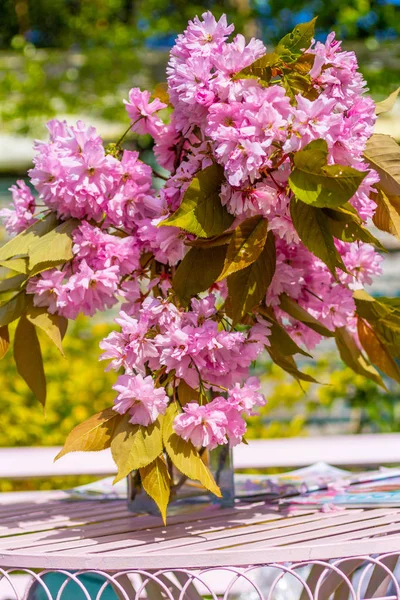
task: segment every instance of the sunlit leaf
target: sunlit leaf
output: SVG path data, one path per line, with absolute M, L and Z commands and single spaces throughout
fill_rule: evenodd
M 388 376 L 400 382 L 400 368 L 390 354 L 385 346 L 376 334 L 371 326 L 362 319 L 358 318 L 357 327 L 359 339 L 369 358 L 378 368 Z
M 315 25 L 317 18 L 317 16 L 310 21 L 305 23 L 301 23 L 295 26 L 293 30 L 282 38 L 277 45 L 275 51 L 285 62 L 293 62 L 308 49 L 311 44 L 315 31 Z
M 220 234 L 230 227 L 234 218 L 221 203 L 220 196 L 221 186 L 224 180 L 224 169 L 219 165 L 213 164 L 197 174 L 184 194 L 182 202 L 179 208 L 169 217 L 158 225 L 161 226 L 173 226 L 195 235 L 201 238 L 209 238 Z
M 179 298 L 183 304 L 188 304 L 191 298 L 201 292 L 206 290 L 216 281 L 223 268 L 226 251 L 226 245 L 208 248 L 194 247 L 190 249 L 178 267 L 172 282 L 172 286 Z
M 10 344 L 10 340 L 8 327 L 9 326 L 5 325 L 0 327 L 0 359 L 2 359 L 6 354 L 9 348 Z
M 327 207 L 333 208 L 344 204 L 354 195 L 367 173 L 359 171 L 350 167 L 336 164 L 332 165 L 327 165 L 328 149 L 327 142 L 321 138 L 311 142 L 303 149 L 294 154 L 294 168 L 289 178 L 289 185 L 296 197 L 303 202 L 320 208 Z
M 282 85 L 290 99 L 292 104 L 296 104 L 296 95 L 300 94 L 304 97 L 310 100 L 314 100 L 319 96 L 319 92 L 314 86 L 312 81 L 309 75 L 291 71 L 284 70 L 282 77 Z
M 380 177 L 379 186 L 388 196 L 400 196 L 400 147 L 394 138 L 389 135 L 381 134 L 373 134 L 368 140 L 364 154 L 371 167 L 377 171 Z
M 58 221 L 55 213 L 50 213 L 50 214 L 29 227 L 24 231 L 13 238 L 0 248 L 0 261 L 6 260 L 15 256 L 27 255 L 30 248 L 33 244 L 37 242 L 39 238 L 45 235 L 57 226 Z
M 4 267 L 11 270 L 22 274 L 27 275 L 29 271 L 28 264 L 28 257 L 12 258 L 4 261 L 0 261 L 0 266 Z
M 43 330 L 64 356 L 64 352 L 62 346 L 62 341 L 67 327 L 68 321 L 65 317 L 60 316 L 56 314 L 51 314 L 47 312 L 46 308 L 40 307 L 36 307 L 31 304 L 27 310 L 26 315 L 27 319 L 33 324 Z
M 176 404 L 172 403 L 168 408 L 163 423 L 163 439 L 166 450 L 172 462 L 179 471 L 191 479 L 200 481 L 204 487 L 220 498 L 221 492 L 208 468 L 203 462 L 197 450 L 190 441 L 186 441 L 175 433 L 173 427 L 174 418 L 179 414 Z
M 298 234 L 300 239 L 311 252 L 325 263 L 334 276 L 336 272 L 336 267 L 346 271 L 345 266 L 339 253 L 335 246 L 334 240 L 329 228 L 328 219 L 321 209 L 310 206 L 292 197 L 290 204 L 290 212 L 294 227 Z
M 14 343 L 14 355 L 17 371 L 25 381 L 38 400 L 44 406 L 46 399 L 46 381 L 44 372 L 42 355 L 35 327 L 23 315 L 19 321 L 15 332 Z
M 140 474 L 143 487 L 146 492 L 156 503 L 160 511 L 164 524 L 166 524 L 166 513 L 170 495 L 170 491 L 171 479 L 164 459 L 161 456 L 156 458 L 153 462 L 144 467 L 140 468 Z
M 240 321 L 244 315 L 253 309 L 263 300 L 274 275 L 276 264 L 276 257 L 275 240 L 272 232 L 269 232 L 265 245 L 261 253 L 253 263 L 244 269 L 233 274 L 228 277 L 228 286 L 233 322 L 236 323 Z
M 245 268 L 253 263 L 260 255 L 265 245 L 268 233 L 268 221 L 262 217 L 254 216 L 243 221 L 234 231 L 228 246 L 223 270 L 219 276 L 218 281 L 223 279 L 232 274 Z
M 162 444 L 161 422 L 162 418 L 160 417 L 153 423 L 146 427 L 129 423 L 130 414 L 126 413 L 118 424 L 111 442 L 111 452 L 118 469 L 118 473 L 113 482 L 116 483 L 133 471 L 146 466 L 153 461 L 161 454 L 163 449 Z
M 122 421 L 122 416 L 110 407 L 92 416 L 88 419 L 78 425 L 70 432 L 60 453 L 56 456 L 55 461 L 70 452 L 83 451 L 99 451 L 110 447 L 117 425 Z
M 372 219 L 376 227 L 393 235 L 400 240 L 400 196 L 388 196 L 382 189 L 378 189 L 377 194 L 374 194 L 373 198 L 377 203 L 377 208 Z
M 398 96 L 400 92 L 400 87 L 394 91 L 384 100 L 380 102 L 377 102 L 375 108 L 375 114 L 377 115 L 391 111 L 395 104 Z
M 378 372 L 366 359 L 359 348 L 351 334 L 343 327 L 336 329 L 335 333 L 336 343 L 340 356 L 344 363 L 356 373 L 365 377 L 373 381 L 385 389 L 387 389 L 381 377 Z
M 43 263 L 46 269 L 51 268 L 56 265 L 68 261 L 73 258 L 72 247 L 72 233 L 79 223 L 78 219 L 69 219 L 59 225 L 54 229 L 39 239 L 29 250 L 29 264 L 30 274 L 32 275 L 41 271 Z

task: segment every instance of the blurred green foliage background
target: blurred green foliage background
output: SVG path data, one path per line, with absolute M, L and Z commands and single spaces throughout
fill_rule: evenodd
M 184 29 L 189 19 L 209 8 L 219 17 L 224 11 L 234 23 L 238 32 L 262 37 L 267 44 L 273 44 L 297 23 L 319 15 L 316 38 L 323 39 L 333 28 L 346 42 L 346 47 L 356 49 L 373 94 L 383 95 L 398 84 L 400 77 L 400 53 L 398 41 L 400 30 L 400 0 L 356 0 L 350 3 L 344 0 L 209 0 L 189 2 L 178 0 L 0 0 L 0 123 L 11 132 L 40 134 L 43 130 L 43 120 L 56 114 L 80 114 L 90 112 L 91 117 L 117 121 L 124 119 L 124 109 L 121 100 L 132 85 L 151 87 L 163 79 L 169 50 L 177 34 Z

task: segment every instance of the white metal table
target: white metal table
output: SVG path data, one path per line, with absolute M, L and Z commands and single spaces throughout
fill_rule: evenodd
M 222 509 L 216 506 L 193 507 L 170 517 L 166 528 L 159 517 L 146 515 L 136 516 L 128 512 L 123 500 L 67 500 L 63 492 L 42 492 L 34 494 L 4 494 L 0 496 L 0 584 L 7 587 L 8 599 L 101 600 L 112 597 L 125 600 L 141 599 L 198 600 L 203 597 L 254 600 L 360 599 L 371 598 L 400 599 L 400 589 L 396 569 L 400 552 L 400 508 L 362 510 L 356 509 L 330 513 L 304 509 L 288 514 L 262 502 L 237 504 L 233 509 Z M 53 574 L 60 576 L 56 590 L 49 583 Z M 96 578 L 95 592 L 86 585 L 89 577 Z M 25 577 L 24 590 L 20 591 L 21 577 Z

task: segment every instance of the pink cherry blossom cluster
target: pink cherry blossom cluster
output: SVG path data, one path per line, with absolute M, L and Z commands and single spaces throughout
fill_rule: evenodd
M 241 34 L 229 40 L 234 28 L 222 16 L 218 21 L 208 12 L 190 22 L 186 31 L 178 36 L 167 68 L 169 104 L 135 87 L 125 103 L 133 132 L 152 135 L 157 163 L 171 174 L 159 192 L 153 184 L 153 169 L 139 159 L 138 153 L 122 149 L 119 143 L 107 151 L 94 128 L 79 122 L 73 127 L 56 120 L 49 122 L 49 142 L 38 142 L 30 180 L 46 210 L 55 212 L 60 220 L 77 219 L 73 234 L 73 259 L 63 267 L 47 270 L 29 280 L 27 289 L 35 304 L 73 320 L 80 311 L 88 315 L 124 302 L 116 323 L 121 327 L 101 342 L 102 358 L 111 360 L 109 368 L 124 371 L 113 388 L 118 392 L 114 407 L 120 414 L 129 413 L 131 422 L 147 426 L 164 413 L 171 398 L 178 401 L 180 381 L 194 391 L 175 421 L 175 432 L 195 445 L 208 447 L 241 441 L 246 428 L 244 417 L 265 402 L 255 378 L 249 378 L 251 364 L 269 343 L 270 328 L 266 320 L 256 316 L 247 324 L 234 329 L 223 308 L 228 288 L 223 280 L 193 300 L 188 309 L 178 306 L 170 287 L 174 270 L 187 252 L 194 237 L 175 227 L 158 225 L 180 206 L 185 192 L 198 172 L 215 163 L 223 166 L 225 178 L 219 200 L 235 218 L 231 229 L 255 214 L 266 218 L 276 244 L 276 269 L 265 299 L 279 323 L 297 343 L 311 350 L 321 339 L 321 335 L 285 313 L 279 306 L 284 293 L 331 331 L 340 326 L 355 331 L 355 307 L 351 291 L 371 282 L 381 269 L 381 257 L 369 243 L 334 241 L 347 272 L 337 270 L 336 277 L 300 240 L 291 220 L 288 180 L 292 169 L 291 156 L 312 141 L 323 138 L 329 147 L 328 162 L 368 171 L 362 155 L 375 121 L 374 104 L 364 93 L 366 89 L 354 53 L 343 51 L 332 33 L 325 43 L 312 43 L 306 54 L 316 55 L 309 74 L 317 98 L 311 100 L 298 93 L 293 100 L 278 81 L 266 86 L 256 79 L 237 75 L 267 51 L 260 39 L 247 43 Z M 15 208 L 2 210 L 8 232 L 17 233 L 36 221 L 34 196 L 22 181 L 11 189 Z M 371 169 L 350 201 L 364 221 L 372 216 L 376 207 L 369 194 L 380 177 Z

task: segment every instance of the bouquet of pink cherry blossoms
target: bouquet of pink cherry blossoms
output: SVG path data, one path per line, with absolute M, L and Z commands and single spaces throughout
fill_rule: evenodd
M 191 21 L 170 52 L 167 88 L 159 86 L 156 94 L 132 88 L 125 103 L 130 125 L 122 140 L 105 148 L 95 129 L 80 122 L 73 126 L 53 119 L 48 125 L 49 141 L 36 143 L 36 155 L 29 176 L 39 201 L 22 180 L 11 188 L 15 207 L 1 211 L 8 231 L 17 234 L 0 249 L 0 264 L 9 270 L 0 285 L 5 300 L 0 309 L 0 350 L 3 355 L 10 344 L 8 324 L 18 319 L 14 337 L 14 354 L 18 371 L 43 404 L 47 390 L 36 328 L 43 330 L 61 350 L 68 321 L 81 313 L 91 315 L 122 302 L 116 322 L 119 328 L 101 342 L 102 357 L 118 374 L 114 405 L 78 426 L 69 436 L 61 454 L 77 450 L 99 450 L 110 446 L 118 468 L 117 480 L 137 470 L 145 490 L 155 499 L 163 515 L 174 487 L 170 474 L 170 464 L 218 495 L 220 491 L 202 457 L 202 450 L 241 443 L 246 431 L 246 419 L 265 403 L 258 380 L 250 375 L 250 367 L 265 348 L 274 362 L 299 380 L 313 381 L 296 367 L 295 354 L 308 355 L 322 338 L 335 337 L 342 360 L 357 372 L 384 386 L 380 371 L 400 382 L 400 302 L 389 298 L 372 299 L 363 289 L 381 269 L 380 242 L 364 227 L 371 218 L 378 228 L 400 236 L 400 148 L 390 136 L 372 135 L 376 114 L 391 108 L 396 94 L 376 106 L 368 96 L 354 53 L 344 52 L 332 33 L 324 44 L 313 40 L 315 20 L 298 26 L 269 54 L 260 40 L 245 41 L 241 34 L 231 39 L 234 26 L 207 13 Z M 122 149 L 128 131 L 152 135 L 158 168 L 154 169 L 140 160 L 137 152 Z M 162 189 L 153 182 L 164 180 Z

